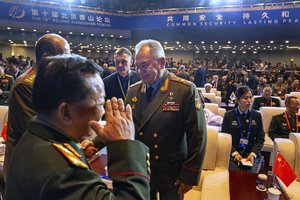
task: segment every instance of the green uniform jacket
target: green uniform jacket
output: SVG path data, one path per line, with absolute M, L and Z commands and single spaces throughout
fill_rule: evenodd
M 121 140 L 109 143 L 107 147 L 108 157 L 108 173 L 113 181 L 113 191 L 108 190 L 106 186 L 95 172 L 91 170 L 86 160 L 82 151 L 78 148 L 74 142 L 57 130 L 36 120 L 32 120 L 30 123 L 26 132 L 19 142 L 11 158 L 10 166 L 8 173 L 5 195 L 5 200 L 39 200 L 51 199 L 56 200 L 92 200 L 97 199 L 102 200 L 107 199 L 138 200 L 146 200 L 150 199 L 150 192 L 148 166 L 147 156 L 148 148 L 143 144 L 138 141 Z M 69 144 L 73 151 L 69 151 L 69 156 L 63 155 L 63 152 L 70 150 L 70 148 L 64 148 Z M 62 145 L 64 151 L 60 150 L 53 145 Z
M 14 78 L 12 76 L 5 74 L 1 77 L 0 78 L 0 89 L 1 89 L 3 93 L 0 96 L 0 105 L 8 105 L 8 100 L 10 88 L 11 88 L 14 81 Z
M 283 113 L 272 117 L 272 120 L 271 120 L 268 132 L 270 138 L 273 140 L 276 138 L 289 138 L 289 133 L 292 132 L 299 132 L 300 130 L 300 116 L 298 116 L 298 129 L 296 126 L 296 121 L 290 117 L 288 117 L 289 122 L 290 124 L 291 130 L 289 130 L 289 127 L 287 121 L 285 117 L 285 113 Z
M 165 71 L 158 90 L 150 103 L 147 102 L 145 91 L 146 86 L 140 82 L 138 82 L 130 87 L 126 101 L 132 106 L 133 112 L 133 116 L 136 132 L 136 139 L 141 141 L 147 145 L 150 149 L 151 179 L 150 184 L 152 190 L 159 190 L 173 187 L 177 178 L 186 184 L 197 185 L 199 180 L 206 147 L 206 123 L 204 115 L 204 111 L 201 105 L 199 95 L 194 84 L 188 81 L 179 78 Z
M 8 122 L 8 126 L 6 147 L 4 165 L 3 173 L 5 178 L 6 177 L 9 160 L 12 153 L 19 140 L 27 128 L 28 124 L 32 117 L 36 114 L 33 107 L 32 98 L 33 84 L 36 76 L 36 72 L 35 68 L 31 68 L 23 73 L 14 83 L 10 91 L 9 100 Z

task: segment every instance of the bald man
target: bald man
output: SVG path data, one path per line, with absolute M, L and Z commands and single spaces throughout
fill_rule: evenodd
M 70 54 L 70 47 L 68 43 L 65 39 L 60 36 L 56 34 L 46 34 L 39 39 L 36 45 L 36 65 L 29 69 L 20 76 L 15 82 L 12 87 L 10 91 L 9 102 L 8 125 L 7 139 L 5 156 L 3 174 L 5 179 L 6 178 L 9 160 L 12 153 L 19 140 L 27 128 L 28 123 L 31 119 L 36 113 L 33 107 L 32 98 L 33 85 L 36 75 L 38 67 L 44 57 L 62 54 Z

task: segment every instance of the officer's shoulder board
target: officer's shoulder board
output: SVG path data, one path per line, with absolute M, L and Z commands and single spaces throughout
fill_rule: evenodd
M 4 78 L 13 78 L 13 76 L 6 74 L 5 73 Z
M 52 143 L 52 146 L 59 151 L 68 162 L 75 166 L 88 169 L 88 166 L 80 159 L 81 155 L 67 143 L 63 144 Z
M 139 81 L 135 83 L 131 85 L 130 84 L 130 88 L 132 88 L 138 86 L 142 84 L 142 81 Z
M 33 69 L 35 68 L 31 68 L 23 78 L 22 78 L 25 83 L 33 84 L 36 76 L 36 70 Z
M 184 79 L 180 78 L 176 76 L 172 76 L 170 79 L 171 81 L 179 83 L 187 86 L 191 86 L 193 83 Z

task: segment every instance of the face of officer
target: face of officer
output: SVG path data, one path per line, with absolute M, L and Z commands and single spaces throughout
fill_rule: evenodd
M 300 106 L 300 102 L 298 98 L 291 98 L 289 103 L 290 104 L 286 105 L 286 111 L 288 114 L 293 115 L 297 113 L 298 113 Z
M 101 119 L 105 112 L 103 106 L 105 102 L 105 94 L 104 85 L 102 80 L 98 74 L 92 75 L 86 75 L 87 79 L 86 80 L 86 84 L 92 92 L 90 96 L 85 99 L 82 103 L 78 104 L 79 103 L 74 103 L 70 107 L 70 112 L 72 115 L 72 128 L 75 134 L 71 134 L 77 136 L 76 140 L 81 140 L 88 136 L 92 135 L 92 131 L 89 125 L 89 121 L 93 120 L 98 121 Z
M 155 52 L 152 52 L 149 46 L 145 45 L 146 46 L 141 47 L 137 53 L 136 56 L 136 61 L 137 73 L 140 78 L 144 84 L 152 84 L 160 78 L 163 74 L 165 67 L 165 63 L 166 61 L 164 57 L 157 58 L 155 55 Z
M 263 90 L 263 96 L 265 99 L 269 99 L 270 98 L 272 93 L 272 89 L 269 87 L 265 87 Z
M 238 105 L 238 109 L 243 112 L 244 111 L 245 111 L 250 108 L 252 100 L 252 93 L 249 91 L 245 93 L 241 98 L 237 100 Z
M 116 69 L 118 74 L 123 77 L 125 77 L 129 74 L 131 63 L 132 65 L 132 61 L 131 56 L 130 56 L 125 53 L 119 55 L 117 54 L 114 56 L 115 64 Z

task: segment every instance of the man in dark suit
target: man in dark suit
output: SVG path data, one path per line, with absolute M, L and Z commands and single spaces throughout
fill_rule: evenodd
M 152 40 L 144 40 L 137 44 L 135 49 L 136 57 L 137 72 L 142 81 L 135 84 L 130 87 L 126 100 L 132 107 L 136 133 L 136 139 L 141 141 L 147 145 L 150 150 L 151 176 L 150 182 L 151 190 L 151 200 L 157 199 L 158 192 L 161 200 L 174 200 L 181 199 L 183 194 L 190 190 L 193 185 L 197 185 L 199 180 L 206 147 L 206 125 L 203 108 L 202 108 L 199 95 L 194 84 L 190 82 L 170 74 L 165 68 L 165 53 L 162 46 L 158 41 Z
M 300 116 L 297 114 L 299 110 L 300 106 L 300 101 L 297 97 L 293 96 L 288 96 L 285 101 L 286 111 L 283 113 L 272 117 L 269 128 L 268 133 L 271 139 L 273 140 L 276 138 L 289 138 L 289 133 L 294 132 L 299 132 L 300 130 L 299 128 L 300 124 Z
M 259 108 L 264 106 L 275 107 L 280 107 L 280 103 L 279 99 L 271 97 L 272 92 L 272 88 L 270 86 L 266 86 L 263 90 L 263 95 L 264 96 L 255 98 L 253 104 L 252 109 L 257 110 L 261 109 Z
M 203 61 L 195 60 L 195 63 L 198 67 L 197 71 L 195 73 L 194 78 L 194 82 L 197 87 L 204 87 L 204 85 L 206 82 L 206 68 L 205 70 Z
M 115 66 L 117 71 L 114 73 L 103 79 L 104 82 L 106 94 L 106 99 L 111 99 L 112 97 L 121 98 L 125 100 L 129 86 L 140 80 L 137 75 L 135 71 L 130 70 L 130 66 L 132 65 L 132 55 L 130 51 L 126 48 L 122 47 L 122 48 L 117 49 L 115 53 L 114 54 L 114 58 Z
M 37 115 L 30 122 L 26 131 L 15 149 L 10 161 L 5 192 L 5 200 L 27 199 L 34 200 L 42 199 L 87 200 L 108 200 L 117 199 L 132 200 L 136 199 L 150 200 L 149 176 L 149 160 L 148 148 L 142 143 L 134 140 L 134 127 L 130 105 L 125 107 L 122 100 L 114 98 L 105 102 L 106 125 L 102 127 L 98 122 L 104 113 L 104 86 L 100 74 L 101 68 L 95 63 L 77 55 L 63 55 L 47 58 L 39 67 L 33 89 L 33 102 Z M 107 145 L 108 161 L 108 173 L 113 182 L 113 189 L 109 190 L 102 180 L 90 167 L 82 151 L 78 146 L 78 142 L 91 134 L 93 129 L 103 143 Z

